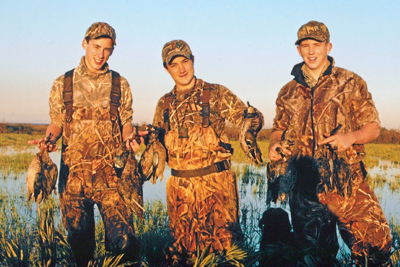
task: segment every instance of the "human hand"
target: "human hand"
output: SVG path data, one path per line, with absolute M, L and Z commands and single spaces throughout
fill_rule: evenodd
M 140 148 L 140 144 L 145 142 L 144 141 L 143 136 L 147 135 L 148 133 L 148 131 L 138 131 L 137 133 L 133 132 L 132 133 L 125 141 L 126 146 L 127 150 L 132 149 L 132 151 L 136 153 Z
M 27 144 L 37 144 L 39 149 L 42 150 L 46 150 L 49 152 L 53 152 L 58 150 L 58 148 L 56 144 L 56 141 L 51 140 L 52 134 L 49 134 L 49 136 L 45 137 L 42 139 L 29 140 L 28 139 Z
M 286 160 L 286 156 L 291 155 L 291 151 L 285 148 L 278 142 L 277 142 L 271 146 L 270 147 L 269 153 L 269 157 L 271 161 L 278 161 L 282 159 Z
M 317 145 L 323 145 L 328 144 L 333 150 L 337 150 L 337 152 L 342 152 L 347 150 L 355 143 L 355 139 L 352 133 L 340 134 L 342 133 L 336 134 L 331 136 L 328 132 L 323 135 L 327 138 L 317 143 L 319 144 Z

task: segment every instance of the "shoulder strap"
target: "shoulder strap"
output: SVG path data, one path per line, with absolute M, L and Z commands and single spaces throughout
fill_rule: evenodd
M 118 109 L 120 105 L 121 93 L 121 88 L 120 75 L 118 72 L 112 71 L 112 85 L 110 99 L 111 99 L 110 106 L 110 118 L 113 123 L 117 121 L 118 115 Z
M 209 102 L 210 96 L 210 91 L 213 89 L 210 83 L 204 82 L 203 91 L 202 103 L 200 104 L 201 108 L 202 106 L 201 115 L 203 119 L 202 122 L 202 126 L 205 128 L 209 127 L 210 123 L 209 119 L 210 111 L 210 106 Z M 171 103 L 172 97 L 172 92 L 171 92 L 164 95 L 164 114 L 163 112 L 164 123 L 163 127 L 166 132 L 170 130 L 169 115 L 170 101 Z
M 205 128 L 209 127 L 210 123 L 209 119 L 210 113 L 210 106 L 209 102 L 210 96 L 210 92 L 212 88 L 211 84 L 204 82 L 203 88 L 203 92 L 202 103 L 200 104 L 202 108 L 201 112 L 202 120 L 202 126 Z
M 66 111 L 66 120 L 68 123 L 72 122 L 73 108 L 73 73 L 74 69 L 73 69 L 65 73 L 64 80 L 63 95 L 64 103 Z M 111 70 L 112 74 L 112 86 L 110 98 L 111 99 L 110 108 L 110 115 L 111 121 L 115 122 L 118 117 L 118 108 L 120 105 L 121 93 L 121 89 L 120 76 L 117 72 Z
M 74 69 L 71 70 L 65 73 L 64 78 L 63 96 L 64 104 L 66 111 L 66 122 L 68 123 L 72 122 L 73 106 L 73 75 Z
M 168 92 L 170 93 L 165 94 L 164 99 L 164 111 L 163 116 L 164 122 L 163 127 L 166 133 L 167 132 L 170 130 L 169 116 L 169 113 L 170 103 L 172 99 L 172 92 Z

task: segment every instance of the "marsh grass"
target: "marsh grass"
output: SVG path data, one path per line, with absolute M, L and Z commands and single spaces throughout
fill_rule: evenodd
M 11 176 L 14 176 L 15 178 L 19 175 L 26 172 L 31 162 L 35 155 L 35 153 L 33 152 L 11 153 L 6 153 L 5 151 L 1 151 L 0 154 L 0 177 L 3 178 L 7 178 Z
M 4 134 L 0 134 L 0 147 L 10 146 L 17 147 L 29 147 L 33 145 L 28 145 L 27 142 L 29 140 L 39 139 L 44 137 L 43 135 L 35 134 L 33 135 L 27 134 L 7 133 L 2 133 Z
M 61 223 L 61 216 L 57 199 L 52 197 L 41 206 L 27 202 L 25 198 L 26 193 L 25 186 L 21 185 L 17 193 L 8 191 L 0 186 L 0 266 L 54 266 L 73 266 L 73 257 L 66 238 L 66 232 Z M 167 266 L 165 251 L 172 240 L 170 234 L 167 207 L 163 200 L 145 201 L 146 212 L 143 220 L 134 218 L 136 235 L 140 246 L 140 254 L 141 266 Z M 206 251 L 199 251 L 197 266 L 221 266 L 228 263 L 237 266 L 254 266 L 260 257 L 258 246 L 261 234 L 258 226 L 258 222 L 265 208 L 262 204 L 258 205 L 254 203 L 243 201 L 240 207 L 241 226 L 244 234 L 244 241 L 232 251 L 221 254 L 211 254 Z M 238 141 L 233 141 L 235 152 L 232 160 L 237 163 L 232 167 L 239 179 L 240 193 L 244 194 L 249 190 L 260 199 L 265 196 L 266 187 L 265 166 L 258 167 L 251 165 L 241 149 Z M 34 154 L 27 151 L 22 144 L 27 140 L 37 138 L 27 135 L 21 139 L 11 136 L 14 140 L 17 153 L 0 153 L 0 172 L 4 177 L 10 177 L 12 173 L 23 174 L 27 169 Z M 105 251 L 104 240 L 104 226 L 102 221 L 100 217 L 96 222 L 96 243 L 95 260 L 91 262 L 91 266 L 117 266 L 121 255 L 114 257 Z M 367 161 L 375 162 L 378 167 L 380 156 L 394 164 L 399 164 L 400 153 L 400 146 L 378 145 L 367 145 Z M 390 221 L 395 249 L 399 249 L 399 239 L 400 227 L 398 222 L 391 217 Z M 378 186 L 384 185 L 391 181 L 384 174 L 371 177 L 370 182 Z M 263 154 L 263 159 L 266 163 L 269 141 L 261 141 L 259 144 Z M 349 265 L 350 255 L 343 254 L 338 256 L 345 267 Z M 396 252 L 392 257 L 398 267 L 400 253 Z M 398 152 L 399 155 L 391 155 Z M 17 157 L 18 153 L 23 155 Z
M 233 155 L 231 159 L 233 162 L 242 163 L 251 163 L 251 162 L 241 149 L 239 141 L 231 141 L 231 144 L 234 150 L 234 151 Z M 269 160 L 268 159 L 268 154 L 269 140 L 266 140 L 262 141 L 258 141 L 262 155 L 262 159 L 265 165 Z
M 365 164 L 369 167 L 377 166 L 379 163 L 379 159 L 383 160 L 387 160 L 396 165 L 400 164 L 400 145 L 390 144 L 367 144 L 366 146 L 365 144 L 367 154 L 366 155 Z

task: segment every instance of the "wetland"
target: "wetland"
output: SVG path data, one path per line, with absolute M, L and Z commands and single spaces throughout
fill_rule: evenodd
M 43 204 L 39 205 L 27 201 L 25 184 L 26 172 L 33 157 L 39 151 L 36 147 L 25 145 L 28 139 L 40 138 L 41 135 L 10 134 L 0 134 L 0 251 L 0 266 L 45 266 L 50 259 L 58 263 L 51 266 L 59 266 L 70 265 L 71 252 L 66 241 L 66 232 L 62 225 L 57 195 L 53 195 Z M 232 161 L 232 168 L 238 179 L 238 188 L 240 199 L 240 216 L 242 229 L 245 234 L 245 240 L 242 246 L 247 255 L 257 257 L 258 245 L 260 241 L 261 233 L 258 224 L 263 212 L 267 209 L 266 198 L 267 187 L 266 174 L 267 152 L 269 141 L 265 140 L 259 143 L 263 153 L 264 166 L 254 166 L 248 162 L 237 141 L 232 142 L 235 152 Z M 378 198 L 391 227 L 394 249 L 399 248 L 400 217 L 400 144 L 367 144 L 366 148 L 367 152 L 365 163 L 368 169 L 368 181 Z M 164 179 L 154 185 L 149 182 L 144 182 L 143 191 L 146 212 L 144 221 L 135 218 L 135 225 L 141 245 L 142 266 L 166 266 L 164 252 L 165 246 L 170 240 L 165 187 L 166 181 L 170 175 L 170 170 L 167 165 L 164 175 Z M 119 259 L 109 257 L 104 247 L 104 233 L 101 219 L 97 211 L 96 238 L 97 245 L 95 255 L 97 260 L 93 266 L 108 266 Z M 341 241 L 341 247 L 338 257 L 343 266 L 351 266 L 349 259 L 349 251 L 346 245 Z M 60 151 L 50 154 L 53 161 L 59 166 L 60 160 Z M 58 245 L 51 250 L 51 242 Z M 48 229 L 49 225 L 53 227 L 52 231 Z M 288 207 L 282 207 L 288 211 Z M 42 253 L 45 249 L 48 253 Z

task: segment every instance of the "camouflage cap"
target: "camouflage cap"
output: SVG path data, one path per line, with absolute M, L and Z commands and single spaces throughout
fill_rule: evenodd
M 183 56 L 186 58 L 190 59 L 192 55 L 192 52 L 189 46 L 185 41 L 181 40 L 174 40 L 165 44 L 162 51 L 162 59 L 164 64 L 169 64 L 173 57 L 178 56 Z
M 321 42 L 325 42 L 329 43 L 330 41 L 330 35 L 328 29 L 323 23 L 315 21 L 311 21 L 306 24 L 302 25 L 298 31 L 297 36 L 298 34 L 298 39 L 295 43 L 295 45 L 299 45 L 303 40 L 308 39 L 313 39 Z
M 112 39 L 113 40 L 113 44 L 116 45 L 116 33 L 114 29 L 108 24 L 103 22 L 95 22 L 87 29 L 85 37 L 90 37 L 91 39 L 95 39 L 101 36 L 106 36 Z

